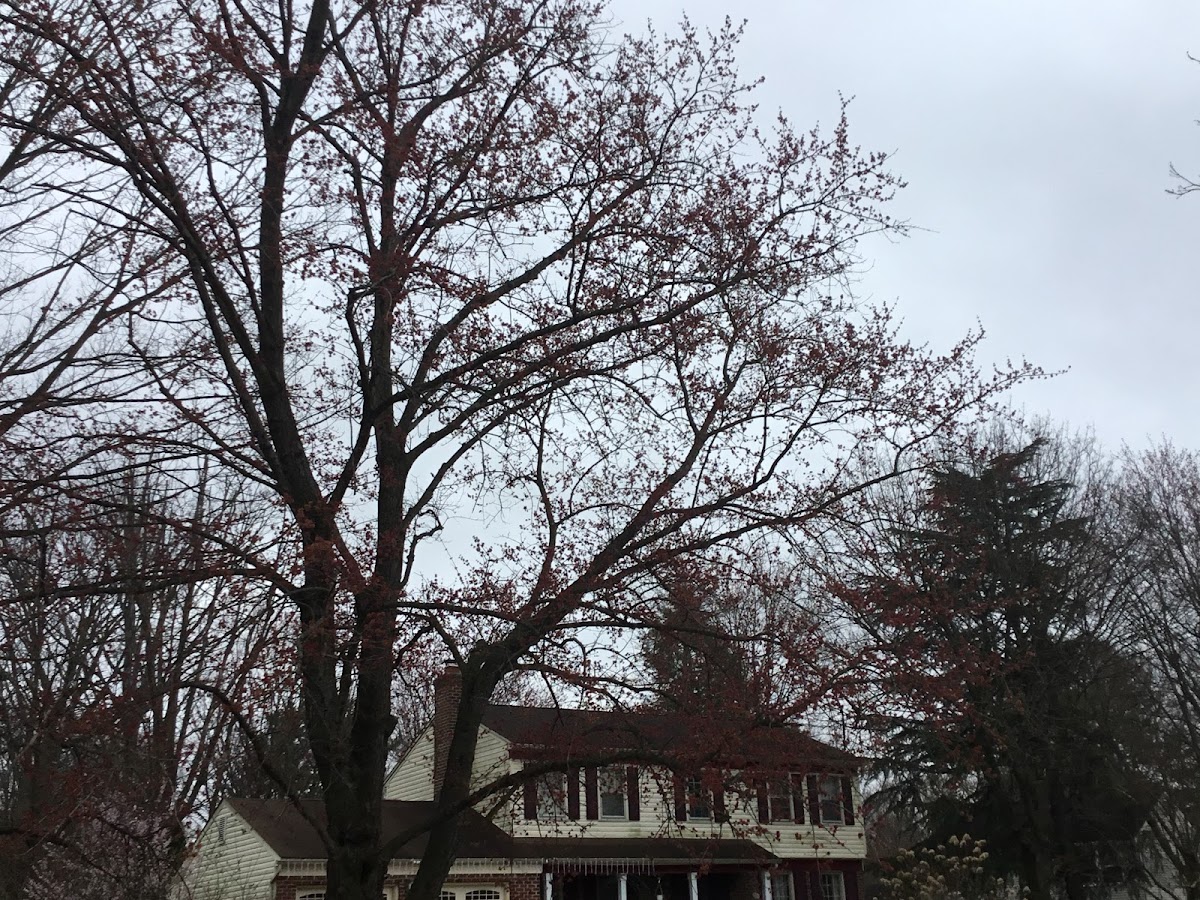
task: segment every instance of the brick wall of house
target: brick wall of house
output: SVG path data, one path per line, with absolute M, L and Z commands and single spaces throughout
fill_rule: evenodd
M 439 795 L 445 776 L 450 742 L 456 722 L 463 689 L 461 672 L 456 665 L 449 664 L 436 679 L 434 685 L 434 711 L 433 726 L 434 748 L 434 796 Z
M 730 892 L 730 900 L 761 900 L 761 875 L 756 871 L 739 873 L 733 881 Z
M 475 885 L 498 886 L 507 888 L 508 900 L 540 900 L 541 884 L 539 875 L 529 874 L 502 876 L 491 876 L 485 873 L 449 876 L 446 880 L 445 885 Z M 297 895 L 307 890 L 318 890 L 323 888 L 323 880 L 318 876 L 280 876 L 275 879 L 275 900 L 296 900 Z M 390 876 L 385 879 L 385 886 L 397 888 L 398 900 L 405 900 L 407 886 L 412 876 Z

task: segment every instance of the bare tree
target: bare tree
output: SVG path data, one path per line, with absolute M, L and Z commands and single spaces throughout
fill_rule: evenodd
M 271 645 L 280 623 L 270 596 L 244 594 L 238 578 L 213 568 L 215 554 L 203 547 L 198 533 L 223 527 L 230 539 L 243 534 L 246 508 L 212 481 L 199 485 L 193 497 L 169 496 L 156 478 L 129 476 L 103 507 L 92 505 L 83 517 L 58 494 L 38 506 L 24 505 L 25 528 L 8 516 L 0 553 L 0 731 L 2 743 L 0 865 L 12 896 L 51 897 L 68 888 L 79 897 L 164 897 L 183 857 L 192 814 L 210 805 L 209 789 L 227 760 L 235 720 L 209 688 L 237 701 L 244 721 L 258 720 L 254 697 L 273 674 Z
M 463 695 L 427 851 L 408 896 L 432 900 L 455 854 L 457 814 L 476 799 L 468 788 L 478 724 L 492 692 L 513 672 L 536 673 L 555 686 L 605 690 L 610 681 L 589 682 L 613 635 L 647 626 L 640 601 L 665 566 L 726 566 L 759 535 L 819 529 L 864 483 L 853 460 L 884 447 L 902 469 L 909 453 L 1025 372 L 979 381 L 970 359 L 976 335 L 941 357 L 900 340 L 888 312 L 844 296 L 861 236 L 899 228 L 880 208 L 898 185 L 881 156 L 852 146 L 844 119 L 827 132 L 798 133 L 784 120 L 759 127 L 732 58 L 737 32 L 617 38 L 596 6 L 573 0 L 380 0 L 271 7 L 219 0 L 180 5 L 97 0 L 50 8 L 7 2 L 0 9 L 2 27 L 66 57 L 74 71 L 68 88 L 13 51 L 2 62 L 54 98 L 55 115 L 42 129 L 65 165 L 52 190 L 70 208 L 118 217 L 135 256 L 159 264 L 137 289 L 155 300 L 155 329 L 132 331 L 129 352 L 155 390 L 139 410 L 158 453 L 197 454 L 268 489 L 295 550 L 272 574 L 300 616 L 296 645 L 308 740 L 323 789 L 329 898 L 376 899 L 391 848 L 380 843 L 380 810 L 395 674 L 451 656 L 463 672 Z
M 1185 900 L 1200 899 L 1200 792 L 1194 774 L 1200 770 L 1200 462 L 1194 453 L 1163 445 L 1136 457 L 1127 458 L 1120 500 L 1132 549 L 1128 567 L 1139 599 L 1132 609 L 1133 627 L 1154 672 L 1153 689 L 1146 698 L 1156 711 L 1158 723 L 1154 752 L 1147 755 L 1146 766 L 1159 790 L 1150 825 L 1154 843 L 1165 864 L 1159 889 Z

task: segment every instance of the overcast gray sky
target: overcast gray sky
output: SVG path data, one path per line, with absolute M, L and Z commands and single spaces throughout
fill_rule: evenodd
M 758 101 L 767 112 L 779 107 L 801 129 L 837 116 L 838 92 L 855 97 L 850 110 L 852 137 L 866 148 L 895 151 L 894 169 L 909 182 L 893 211 L 923 229 L 895 244 L 878 239 L 863 248 L 872 265 L 860 283 L 861 294 L 896 304 L 911 338 L 944 348 L 978 321 L 988 333 L 984 359 L 1026 358 L 1047 369 L 1068 369 L 1053 380 L 1028 385 L 1013 396 L 1014 405 L 1079 427 L 1092 426 L 1107 445 L 1140 447 L 1165 435 L 1183 447 L 1200 448 L 1200 193 L 1180 200 L 1167 195 L 1169 163 L 1200 177 L 1200 66 L 1187 55 L 1200 56 L 1200 0 L 807 0 L 689 0 L 616 0 L 614 11 L 627 30 L 638 31 L 648 17 L 664 31 L 685 11 L 697 25 L 715 25 L 726 16 L 749 19 L 741 57 L 743 74 L 766 76 Z

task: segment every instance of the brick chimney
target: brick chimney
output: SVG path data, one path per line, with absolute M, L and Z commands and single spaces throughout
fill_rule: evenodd
M 449 749 L 462 695 L 462 672 L 454 663 L 449 663 L 435 681 L 434 688 L 434 706 L 433 729 L 434 753 L 434 798 L 440 793 L 446 773 Z

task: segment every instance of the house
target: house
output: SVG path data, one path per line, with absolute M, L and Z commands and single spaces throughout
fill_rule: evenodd
M 853 779 L 860 760 L 789 726 L 728 727 L 708 719 L 697 733 L 695 720 L 677 714 L 496 706 L 487 709 L 479 735 L 473 779 L 477 783 L 538 766 L 542 773 L 525 781 L 521 789 L 466 814 L 463 848 L 443 888 L 442 900 L 857 900 L 866 846 L 857 811 L 860 801 Z M 186 882 L 194 900 L 322 900 L 324 852 L 312 823 L 323 816 L 318 800 L 299 808 L 287 801 L 228 799 L 221 803 L 203 832 Z M 437 680 L 434 722 L 417 738 L 385 782 L 384 840 L 424 820 L 433 809 L 461 683 L 452 667 Z M 388 866 L 385 900 L 401 900 L 423 852 L 423 836 L 405 843 Z

